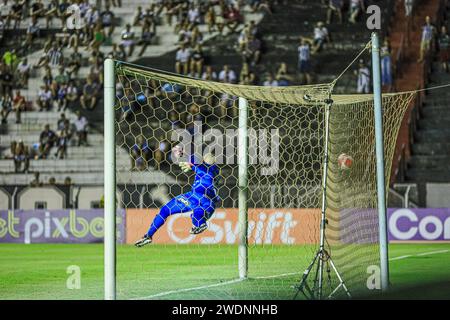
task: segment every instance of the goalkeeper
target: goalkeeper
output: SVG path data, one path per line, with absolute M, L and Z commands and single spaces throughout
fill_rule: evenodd
M 207 225 L 206 221 L 211 217 L 215 210 L 215 205 L 220 199 L 214 184 L 215 177 L 219 174 L 219 170 L 215 162 L 215 157 L 211 154 L 206 154 L 203 158 L 202 164 L 195 164 L 188 162 L 180 162 L 178 166 L 185 172 L 192 170 L 195 172 L 195 178 L 191 191 L 175 197 L 162 207 L 154 219 L 147 233 L 139 240 L 135 244 L 136 247 L 141 247 L 152 242 L 152 237 L 163 224 L 170 215 L 192 211 L 191 218 L 193 226 L 190 232 L 192 234 L 199 234 L 207 229 Z

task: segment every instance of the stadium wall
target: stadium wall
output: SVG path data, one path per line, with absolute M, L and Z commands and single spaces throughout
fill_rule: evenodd
M 0 243 L 101 243 L 103 239 L 103 209 L 93 209 L 89 210 L 0 210 Z M 318 209 L 251 209 L 249 213 L 249 241 L 250 245 L 268 244 L 296 245 L 307 244 L 313 244 L 318 242 L 318 228 L 319 220 Z M 425 208 L 403 209 L 390 208 L 388 212 L 388 232 L 390 242 L 450 242 L 450 208 Z M 155 238 L 155 243 L 174 244 L 237 244 L 237 208 L 218 209 L 211 220 L 209 229 L 198 236 L 193 236 L 188 233 L 191 225 L 189 213 L 171 216 Z M 117 214 L 117 234 L 119 243 L 131 244 L 145 233 L 153 218 L 157 213 L 157 209 L 118 209 Z

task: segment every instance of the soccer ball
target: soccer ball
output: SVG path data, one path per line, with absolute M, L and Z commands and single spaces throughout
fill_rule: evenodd
M 347 170 L 351 168 L 353 164 L 353 159 L 351 156 L 344 153 L 341 153 L 338 158 L 338 162 L 339 168 L 343 170 Z

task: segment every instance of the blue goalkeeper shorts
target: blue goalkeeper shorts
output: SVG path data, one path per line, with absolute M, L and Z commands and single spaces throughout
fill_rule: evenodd
M 154 219 L 146 235 L 152 237 L 156 232 L 164 223 L 170 215 L 192 211 L 191 216 L 192 223 L 196 228 L 203 224 L 214 214 L 216 199 L 211 199 L 203 195 L 191 192 L 189 192 L 175 197 L 162 207 Z

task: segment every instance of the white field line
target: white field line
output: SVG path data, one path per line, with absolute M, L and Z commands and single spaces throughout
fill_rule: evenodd
M 156 294 L 143 297 L 135 298 L 131 300 L 143 300 L 156 298 L 178 293 L 193 291 L 200 290 L 232 284 L 244 281 L 244 279 L 234 279 L 232 280 L 226 281 L 213 284 L 195 287 L 167 291 Z M 392 261 L 401 260 L 407 258 L 415 256 L 421 256 L 437 254 L 450 252 L 450 250 L 440 250 L 438 251 L 433 251 L 421 253 L 413 255 L 406 255 L 395 257 L 388 260 Z M 253 277 L 253 279 L 269 279 L 301 274 L 303 272 L 293 272 L 291 273 L 286 273 L 267 276 L 263 276 Z
M 439 251 L 435 251 L 425 252 L 413 255 L 407 255 L 396 257 L 389 259 L 391 261 L 399 260 L 411 257 L 417 256 L 421 256 L 437 254 L 450 252 L 450 250 L 437 250 Z
M 209 288 L 217 287 L 235 283 L 245 280 L 243 279 L 235 279 L 227 281 L 208 285 L 207 285 L 196 287 L 180 289 L 162 292 L 157 294 L 136 298 L 132 300 L 143 300 L 155 298 L 164 296 L 172 294 L 186 292 L 190 291 L 201 290 Z

